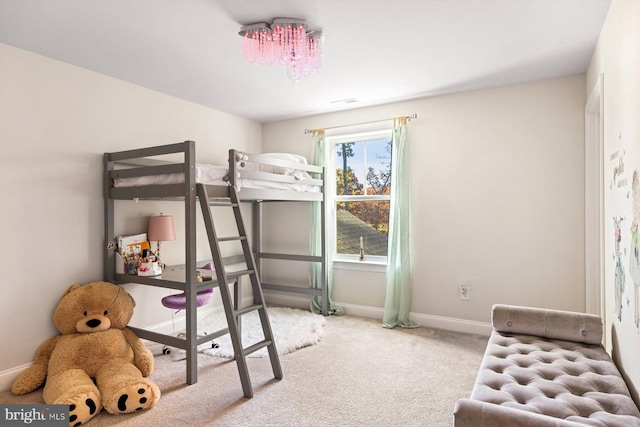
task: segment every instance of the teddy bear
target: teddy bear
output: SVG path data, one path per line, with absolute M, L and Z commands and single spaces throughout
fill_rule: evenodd
M 44 384 L 43 397 L 45 403 L 69 405 L 70 427 L 86 423 L 103 409 L 112 414 L 129 413 L 153 407 L 160 397 L 160 391 L 156 384 L 146 378 L 152 373 L 154 366 L 153 355 L 138 337 L 126 326 L 132 317 L 136 301 L 120 286 L 105 282 L 95 282 L 84 285 L 72 285 L 65 291 L 54 312 L 53 321 L 60 334 L 45 341 L 36 352 L 33 364 L 17 378 L 12 387 L 12 392 L 17 395 L 29 393 Z

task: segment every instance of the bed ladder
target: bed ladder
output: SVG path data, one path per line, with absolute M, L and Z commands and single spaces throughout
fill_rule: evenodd
M 201 207 L 205 224 L 219 288 L 234 352 L 234 356 L 238 369 L 244 394 L 248 398 L 253 397 L 253 392 L 246 361 L 247 356 L 265 347 L 267 348 L 274 376 L 278 380 L 283 378 L 283 375 L 268 316 L 266 306 L 253 255 L 250 249 L 245 228 L 240 209 L 239 201 L 235 187 L 229 185 L 229 197 L 210 199 L 205 185 L 197 184 L 197 192 Z M 220 249 L 220 242 L 240 241 L 246 266 L 246 270 L 230 273 L 226 273 L 222 260 L 222 255 Z M 218 238 L 211 210 L 213 206 L 232 207 L 238 232 L 238 236 Z M 246 348 L 243 347 L 240 330 L 241 316 L 257 309 L 264 339 Z M 245 275 L 250 277 L 253 294 L 253 304 L 243 308 L 239 307 L 240 292 L 235 292 L 233 305 L 228 285 Z

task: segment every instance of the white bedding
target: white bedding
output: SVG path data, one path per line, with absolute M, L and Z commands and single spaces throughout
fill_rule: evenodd
M 136 177 L 120 178 L 114 179 L 114 187 L 127 187 L 153 185 L 157 185 L 180 184 L 184 183 L 184 173 L 167 174 Z M 316 186 L 295 183 L 291 183 L 243 178 L 241 175 L 238 180 L 239 190 L 243 188 L 283 190 L 301 192 L 319 192 L 320 188 Z M 225 179 L 229 173 L 226 167 L 200 163 L 197 163 L 195 177 L 197 183 L 208 185 L 227 185 Z M 280 175 L 291 176 L 298 180 L 311 178 L 306 172 L 277 166 L 248 164 L 239 163 L 240 170 L 244 169 L 271 173 Z M 306 165 L 306 158 L 304 162 Z
M 138 177 L 118 178 L 114 179 L 114 187 L 127 187 L 153 185 L 157 185 L 180 184 L 184 183 L 184 173 L 173 173 L 171 174 L 155 175 Z M 208 185 L 226 185 L 224 179 L 228 173 L 228 169 L 222 166 L 218 166 L 205 164 L 196 163 L 196 182 Z

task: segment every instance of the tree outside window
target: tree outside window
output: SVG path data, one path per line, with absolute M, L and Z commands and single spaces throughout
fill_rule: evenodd
M 343 138 L 337 140 L 334 147 L 336 226 L 336 251 L 338 255 L 355 255 L 359 254 L 361 236 L 363 241 L 366 255 L 386 257 L 388 240 L 390 191 L 391 187 L 391 161 L 392 143 L 390 131 L 371 135 L 367 138 L 347 140 Z

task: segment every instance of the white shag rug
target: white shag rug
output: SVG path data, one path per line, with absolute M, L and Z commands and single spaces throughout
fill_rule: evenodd
M 304 347 L 316 344 L 323 338 L 326 321 L 324 316 L 303 310 L 284 307 L 269 307 L 267 311 L 278 354 L 283 355 Z M 246 348 L 264 339 L 262 329 L 257 310 L 242 316 L 241 328 L 242 336 L 242 346 Z M 227 358 L 234 358 L 234 352 L 230 337 L 228 334 L 213 340 L 219 346 L 212 349 L 209 342 L 200 347 L 199 351 L 208 355 Z M 224 312 L 217 312 L 204 317 L 197 328 L 210 333 L 226 327 L 227 323 Z M 253 353 L 247 357 L 268 357 L 267 347 Z

